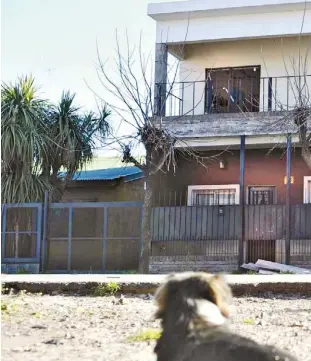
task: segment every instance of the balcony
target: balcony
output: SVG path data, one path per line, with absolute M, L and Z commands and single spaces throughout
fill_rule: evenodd
M 156 116 L 171 116 L 176 117 L 202 115 L 206 114 L 245 113 L 253 113 L 266 112 L 270 114 L 274 112 L 285 112 L 294 109 L 299 102 L 298 95 L 300 88 L 303 101 L 310 98 L 309 90 L 311 90 L 311 75 L 295 76 L 261 77 L 256 72 L 256 67 L 246 67 L 248 68 L 224 69 L 219 69 L 211 73 L 207 71 L 206 80 L 198 81 L 188 81 L 176 82 L 172 84 L 158 83 L 155 87 L 155 94 Z

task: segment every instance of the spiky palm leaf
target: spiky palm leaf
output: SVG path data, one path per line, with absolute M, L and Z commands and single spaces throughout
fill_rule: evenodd
M 45 120 L 45 115 L 47 102 L 39 98 L 32 77 L 23 77 L 18 79 L 16 85 L 2 84 L 1 95 L 1 153 L 2 185 L 1 190 L 2 202 L 28 202 L 40 200 L 45 190 L 52 191 L 52 187 L 48 179 L 38 178 L 38 174 L 40 171 L 40 159 L 35 154 L 47 154 L 49 146 L 49 139 L 48 130 Z
M 75 94 L 68 92 L 63 92 L 59 105 L 49 111 L 49 120 L 51 137 L 55 140 L 49 153 L 49 158 L 45 161 L 55 178 L 62 167 L 66 172 L 68 178 L 72 177 L 72 175 L 86 163 L 92 159 L 95 145 L 94 139 L 97 135 L 104 139 L 107 135 L 109 131 L 109 125 L 106 118 L 111 114 L 106 108 L 102 109 L 99 116 L 92 112 L 88 113 L 84 116 L 79 113 L 80 109 L 74 105 Z

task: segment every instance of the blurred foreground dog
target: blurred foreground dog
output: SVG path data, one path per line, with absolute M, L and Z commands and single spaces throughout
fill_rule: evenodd
M 229 309 L 232 299 L 231 290 L 221 275 L 214 275 L 206 273 L 191 273 L 182 273 L 170 276 L 165 284 L 159 287 L 155 296 L 158 308 L 155 316 L 161 320 L 163 332 L 155 348 L 158 361 L 262 361 L 298 361 L 294 357 L 272 346 L 261 345 L 247 338 L 232 333 L 228 327 Z

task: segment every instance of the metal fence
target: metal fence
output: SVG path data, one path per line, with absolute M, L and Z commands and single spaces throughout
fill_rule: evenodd
M 199 205 L 187 206 L 187 197 L 179 198 L 172 195 L 161 202 L 153 205 L 151 224 L 152 241 L 151 254 L 151 266 L 157 264 L 165 264 L 167 271 L 185 268 L 186 263 L 192 269 L 198 269 L 227 271 L 236 268 L 241 259 L 241 251 L 244 262 L 256 262 L 258 258 L 285 263 L 289 243 L 289 260 L 291 264 L 311 268 L 311 204 L 291 205 L 289 217 L 285 205 L 245 205 L 243 213 L 241 205 L 226 205 L 222 204 L 212 205 L 198 201 Z M 3 205 L 1 221 L 2 263 L 14 268 L 21 264 L 30 264 L 46 272 L 69 273 L 67 272 L 104 273 L 137 271 L 142 237 L 141 227 L 142 221 L 142 204 L 138 202 L 80 203 L 65 203 L 39 204 Z
M 298 76 L 264 77 L 258 78 L 242 77 L 228 78 L 227 81 L 214 79 L 199 81 L 188 81 L 176 82 L 172 84 L 156 84 L 156 102 L 159 115 L 164 116 L 173 116 L 196 115 L 211 113 L 263 112 L 286 111 L 293 109 L 297 102 L 296 95 L 298 86 L 305 91 L 307 97 L 307 91 L 311 86 L 311 75 Z
M 282 263 L 286 262 L 286 239 L 289 239 L 290 263 L 311 267 L 311 204 L 300 204 L 290 206 L 290 223 L 288 227 L 285 205 L 244 205 L 244 222 L 242 222 L 242 205 L 211 205 L 197 206 L 177 205 L 154 207 L 152 215 L 152 255 L 157 260 L 163 257 L 169 262 L 181 262 L 186 259 L 196 261 L 205 262 L 205 267 L 210 262 L 218 263 L 222 268 L 236 265 L 241 260 L 240 251 L 244 262 L 256 262 L 258 258 Z M 288 238 L 286 233 L 288 229 L 290 233 Z
M 141 230 L 142 206 L 140 202 L 109 202 L 105 203 L 97 202 L 80 202 L 78 203 L 54 203 L 50 205 L 47 222 L 48 226 L 47 237 L 43 244 L 46 262 L 43 267 L 50 272 L 67 272 L 78 271 L 82 272 L 109 273 L 124 271 L 137 271 L 141 244 Z
M 27 204 L 2 205 L 2 226 L 1 230 L 2 254 L 2 264 L 10 266 L 5 269 L 22 267 L 31 272 L 39 270 L 39 264 L 42 271 L 60 273 L 76 272 L 105 273 L 137 271 L 138 267 L 141 244 L 142 203 L 138 202 L 109 202 L 105 203 L 97 202 L 79 202 L 77 203 L 52 203 L 43 205 L 39 203 Z

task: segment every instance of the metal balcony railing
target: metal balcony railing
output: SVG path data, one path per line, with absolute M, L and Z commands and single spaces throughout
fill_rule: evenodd
M 211 79 L 204 81 L 193 81 L 175 82 L 174 84 L 162 83 L 156 84 L 155 91 L 155 109 L 156 115 L 163 116 L 174 116 L 199 115 L 213 113 L 265 112 L 288 111 L 299 105 L 299 101 L 311 101 L 311 75 L 304 75 L 302 76 L 291 76 L 251 78 L 237 78 L 218 81 Z

